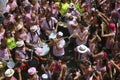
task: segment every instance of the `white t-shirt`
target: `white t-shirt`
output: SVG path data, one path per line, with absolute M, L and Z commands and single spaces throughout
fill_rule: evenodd
M 56 46 L 53 46 L 53 55 L 56 56 L 63 56 L 65 53 L 64 48 L 65 44 L 65 40 L 63 39 L 58 42 L 58 43 L 61 48 L 62 49 L 58 50 L 57 51 Z

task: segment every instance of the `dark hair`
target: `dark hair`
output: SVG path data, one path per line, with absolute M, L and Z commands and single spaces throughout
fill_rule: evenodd
M 27 6 L 25 6 L 24 9 L 25 11 L 29 11 L 31 8 L 31 6 L 29 5 Z
M 54 71 L 52 76 L 52 80 L 57 80 L 59 76 L 60 72 L 58 71 Z

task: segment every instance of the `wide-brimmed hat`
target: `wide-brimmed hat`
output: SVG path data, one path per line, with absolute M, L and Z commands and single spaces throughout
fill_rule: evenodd
M 39 48 L 35 48 L 35 53 L 39 56 L 43 55 L 42 54 L 42 49 L 38 47 Z
M 82 44 L 82 45 L 77 46 L 77 51 L 80 53 L 85 53 L 90 49 L 86 48 L 88 47 L 86 46 Z
M 28 70 L 28 74 L 30 75 L 34 75 L 37 71 L 35 67 L 30 67 Z
M 49 78 L 47 74 L 42 74 L 42 78 L 43 80 L 47 80 Z
M 5 76 L 8 77 L 10 77 L 14 75 L 14 70 L 12 69 L 7 69 L 5 72 Z
M 21 22 L 16 26 L 15 30 L 18 31 L 23 28 L 23 23 Z
M 70 3 L 68 8 L 70 9 L 74 9 L 75 7 L 74 8 L 74 3 Z
M 57 35 L 62 37 L 63 36 L 63 32 L 59 31 L 57 34 Z
M 18 47 L 22 47 L 24 45 L 24 41 L 22 40 L 18 41 L 16 43 L 17 48 Z
M 37 25 L 34 25 L 30 27 L 30 31 L 33 32 L 37 31 L 38 27 Z

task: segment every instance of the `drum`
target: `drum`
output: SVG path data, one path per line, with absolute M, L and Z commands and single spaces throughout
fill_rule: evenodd
M 50 36 L 49 34 L 49 39 L 55 39 L 57 35 L 55 34 L 57 33 L 51 32 Z
M 7 63 L 7 67 L 11 69 L 15 67 L 15 64 L 12 58 L 10 58 L 10 59 Z
M 47 55 L 50 50 L 49 46 L 47 45 L 49 44 L 43 43 L 42 44 L 40 47 L 34 49 L 36 50 L 35 53 L 39 56 L 43 56 Z

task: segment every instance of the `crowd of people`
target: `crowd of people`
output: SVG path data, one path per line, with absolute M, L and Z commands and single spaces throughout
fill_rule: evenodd
M 120 34 L 120 0 L 5 0 L 0 0 L 5 3 L 0 3 L 2 7 L 0 7 L 0 80 L 120 80 Z

